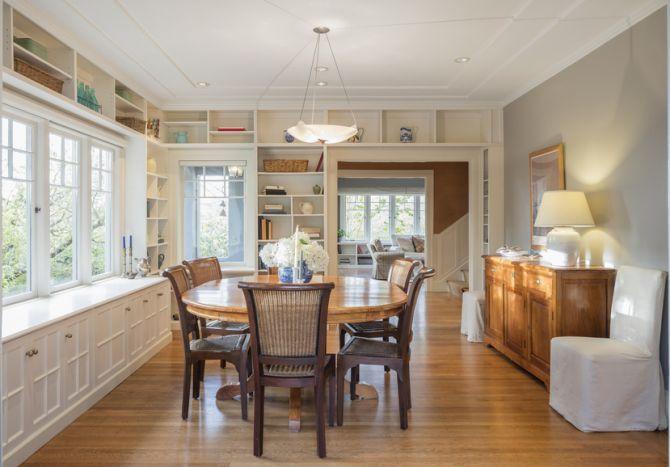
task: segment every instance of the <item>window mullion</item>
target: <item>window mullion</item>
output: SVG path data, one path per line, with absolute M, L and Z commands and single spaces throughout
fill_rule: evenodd
M 369 243 L 371 240 L 371 200 L 369 195 L 365 195 L 364 200 L 364 207 L 365 205 L 364 213 L 365 235 L 365 241 Z
M 91 230 L 92 226 L 91 221 L 91 200 L 92 196 L 91 187 L 91 148 L 90 139 L 86 138 L 82 138 L 77 146 L 79 147 L 79 185 L 78 193 L 80 214 L 78 217 L 77 224 L 79 232 L 77 246 L 76 256 L 78 261 L 77 265 L 81 282 L 85 284 L 90 284 L 92 279 Z
M 50 197 L 49 158 L 49 136 L 47 120 L 40 120 L 37 125 L 37 133 L 35 149 L 36 171 L 34 179 L 35 191 L 35 198 L 34 207 L 40 208 L 38 213 L 33 209 L 35 232 L 33 239 L 35 254 L 31 264 L 35 270 L 36 292 L 38 296 L 48 296 L 50 292 L 50 238 L 49 234 L 50 222 L 50 214 L 49 201 Z M 39 260 L 39 268 L 37 266 Z
M 389 195 L 389 236 L 393 235 L 396 231 L 395 227 L 396 215 L 396 199 L 394 195 Z

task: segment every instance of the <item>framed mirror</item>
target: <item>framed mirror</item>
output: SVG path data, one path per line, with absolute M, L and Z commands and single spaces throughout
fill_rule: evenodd
M 540 250 L 546 248 L 546 237 L 551 228 L 547 228 L 535 227 L 535 221 L 542 197 L 545 191 L 559 190 L 565 190 L 564 156 L 563 143 L 552 146 L 530 153 L 529 158 L 530 202 L 530 211 L 531 249 Z

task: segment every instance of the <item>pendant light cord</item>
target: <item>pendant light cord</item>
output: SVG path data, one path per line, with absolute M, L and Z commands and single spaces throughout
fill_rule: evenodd
M 319 41 L 317 36 L 317 41 L 316 41 L 313 54 L 307 82 L 303 99 L 299 116 L 299 121 L 302 121 L 303 114 L 306 101 L 308 95 L 309 87 L 311 80 L 312 72 L 314 68 L 314 64 L 315 60 L 318 50 Z
M 286 64 L 272 79 L 264 89 L 260 96 L 258 98 L 256 102 L 256 108 L 258 111 L 259 104 L 262 99 L 267 93 L 270 88 L 275 82 L 285 71 L 297 58 L 310 44 L 312 40 L 310 40 L 302 47 L 300 49 Z
M 328 32 L 323 35 L 325 35 L 333 60 L 333 62 L 336 68 L 340 82 L 341 83 L 346 100 L 350 112 L 355 125 L 357 128 L 357 124 L 355 116 L 351 106 L 350 99 L 347 89 L 343 80 L 342 75 L 340 70 L 328 36 Z

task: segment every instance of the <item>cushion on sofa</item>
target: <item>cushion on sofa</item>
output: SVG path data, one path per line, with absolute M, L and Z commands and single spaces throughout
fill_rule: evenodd
M 425 239 L 421 237 L 413 236 L 411 238 L 414 247 L 414 251 L 415 251 L 419 253 L 423 253 L 425 249 Z
M 413 252 L 415 251 L 411 236 L 397 236 L 396 239 L 398 245 L 402 251 L 409 252 Z
M 386 251 L 380 239 L 375 239 L 372 244 L 374 245 L 376 251 L 378 252 L 382 252 Z

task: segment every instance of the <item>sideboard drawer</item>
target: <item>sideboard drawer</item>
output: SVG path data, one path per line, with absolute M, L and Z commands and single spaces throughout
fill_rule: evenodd
M 526 272 L 526 287 L 531 291 L 537 292 L 544 295 L 546 297 L 551 297 L 553 292 L 553 277 L 548 275 L 540 274 L 532 272 Z

